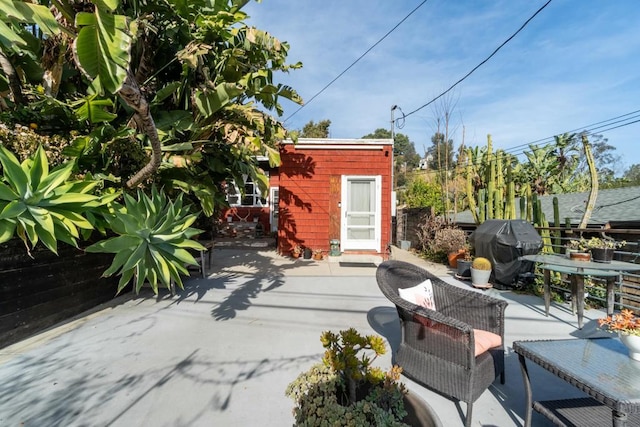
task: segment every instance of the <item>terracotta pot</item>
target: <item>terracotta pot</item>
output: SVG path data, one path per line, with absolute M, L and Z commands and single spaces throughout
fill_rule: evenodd
M 319 253 L 321 254 L 313 254 L 313 259 L 316 260 L 323 260 L 323 254 Z
M 587 262 L 591 261 L 591 254 L 588 252 L 571 252 L 570 255 L 570 259 L 572 260 L 579 261 L 583 261 Z
M 302 253 L 298 252 L 292 251 L 291 254 L 292 257 L 295 258 L 299 258 L 301 254 Z
M 453 268 L 457 268 L 457 261 L 462 258 L 464 257 L 464 250 L 460 250 L 456 252 L 452 252 L 448 254 L 448 258 L 449 266 Z

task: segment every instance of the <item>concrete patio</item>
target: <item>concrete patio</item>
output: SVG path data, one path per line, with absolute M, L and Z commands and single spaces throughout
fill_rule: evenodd
M 320 332 L 354 327 L 364 333 L 377 333 L 386 338 L 393 350 L 399 345 L 399 326 L 395 309 L 378 289 L 373 267 L 347 267 L 334 262 L 294 260 L 279 256 L 269 249 L 214 249 L 213 262 L 205 279 L 194 276 L 185 282 L 185 289 L 173 297 L 164 291 L 157 299 L 147 290 L 139 296 L 125 295 L 85 315 L 0 351 L 0 426 L 292 426 L 292 402 L 283 394 L 288 383 L 322 357 L 323 350 L 319 340 Z M 596 319 L 605 316 L 601 310 L 586 310 L 584 330 L 577 330 L 577 320 L 566 305 L 553 304 L 549 317 L 545 317 L 542 298 L 492 288 L 489 292 L 510 302 L 506 312 L 507 380 L 503 386 L 497 380 L 474 404 L 473 426 L 521 426 L 524 409 L 524 389 L 517 357 L 512 350 L 513 340 L 573 338 L 607 335 L 596 330 Z M 463 426 L 466 407 L 403 378 L 409 389 L 424 398 L 436 411 L 445 426 Z M 535 397 L 553 398 L 578 396 L 582 393 L 534 365 L 530 365 Z M 395 247 L 391 257 L 418 263 L 457 286 L 470 286 L 454 279 L 447 267 L 431 264 Z M 376 362 L 386 368 L 392 363 L 392 351 Z M 536 426 L 552 425 L 535 413 L 532 423 Z

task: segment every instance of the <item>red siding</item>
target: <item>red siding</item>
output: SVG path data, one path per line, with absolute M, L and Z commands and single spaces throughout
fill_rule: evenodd
M 280 199 L 279 249 L 283 253 L 288 253 L 293 245 L 297 244 L 314 249 L 329 250 L 330 239 L 340 239 L 340 209 L 333 205 L 340 201 L 340 175 L 382 176 L 381 227 L 381 246 L 377 253 L 384 253 L 390 239 L 391 219 L 391 144 L 365 149 L 361 146 L 355 149 L 318 148 L 308 149 L 296 149 L 291 143 L 283 146 L 281 154 L 282 164 L 280 168 L 279 185 Z

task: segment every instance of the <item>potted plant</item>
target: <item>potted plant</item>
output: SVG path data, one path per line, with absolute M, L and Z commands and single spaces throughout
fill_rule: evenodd
M 313 252 L 312 256 L 314 260 L 322 260 L 323 258 L 323 250 L 321 249 L 314 249 Z
M 312 251 L 311 248 L 305 247 L 303 249 L 303 259 L 311 259 L 312 255 Z
M 636 361 L 640 361 L 640 318 L 634 314 L 631 310 L 623 309 L 619 314 L 615 314 L 598 320 L 599 326 L 602 329 L 612 333 L 617 333 L 621 341 L 629 350 L 629 357 Z
M 469 245 L 465 245 L 463 252 L 462 257 L 457 260 L 457 273 L 458 277 L 465 278 L 469 278 L 471 274 L 470 272 L 470 268 L 472 264 L 472 260 L 471 249 Z
M 612 261 L 615 249 L 619 248 L 625 245 L 626 241 L 617 241 L 613 239 L 607 238 L 592 237 L 586 241 L 586 245 L 590 252 L 594 262 L 610 263 Z
M 577 239 L 571 239 L 566 245 L 566 251 L 569 258 L 573 260 L 584 261 L 591 261 L 591 255 L 589 251 L 589 247 L 587 243 L 587 240 L 583 238 Z
M 374 335 L 362 336 L 353 328 L 335 333 L 326 330 L 321 336 L 321 341 L 325 351 L 322 362 L 313 366 L 307 371 L 300 374 L 287 388 L 285 394 L 293 399 L 295 403 L 294 411 L 295 425 L 312 427 L 325 425 L 338 426 L 352 425 L 441 426 L 441 422 L 428 404 L 407 391 L 403 384 L 398 382 L 402 369 L 394 365 L 387 373 L 372 365 L 378 356 L 385 354 L 386 350 L 382 337 Z
M 491 273 L 492 265 L 489 259 L 482 257 L 476 257 L 472 262 L 471 269 L 470 267 L 472 285 L 477 288 L 487 288 L 491 287 L 489 280 Z
M 295 246 L 294 244 L 291 250 L 291 256 L 294 258 L 299 258 L 301 255 L 303 251 L 303 248 L 299 245 L 296 244 Z

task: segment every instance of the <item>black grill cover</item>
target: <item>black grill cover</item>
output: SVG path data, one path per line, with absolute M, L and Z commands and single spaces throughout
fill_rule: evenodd
M 517 260 L 519 256 L 537 254 L 542 249 L 543 243 L 541 237 L 531 224 L 523 220 L 487 220 L 479 226 L 470 236 L 470 242 L 474 249 L 475 255 L 489 259 L 492 264 L 492 279 L 496 282 L 510 286 L 519 274 L 533 272 L 535 263 Z

